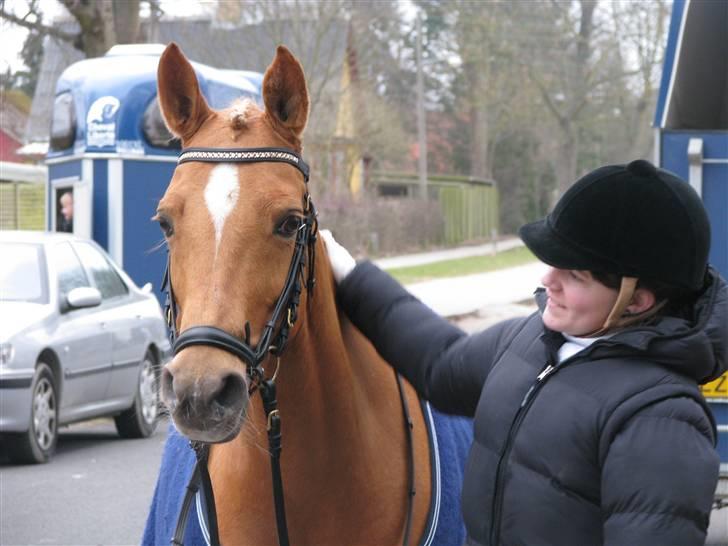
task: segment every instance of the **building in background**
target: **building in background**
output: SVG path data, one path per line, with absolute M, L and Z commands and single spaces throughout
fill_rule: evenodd
M 30 111 L 30 98 L 18 90 L 0 91 L 0 229 L 21 229 L 42 230 L 45 225 L 45 183 L 47 171 L 44 166 L 32 164 L 40 157 L 19 153 L 23 146 L 24 134 Z
M 27 157 L 17 153 L 23 144 L 24 135 L 29 116 L 32 100 L 21 91 L 16 90 L 2 91 L 0 94 L 0 161 L 7 162 L 23 163 L 28 161 Z

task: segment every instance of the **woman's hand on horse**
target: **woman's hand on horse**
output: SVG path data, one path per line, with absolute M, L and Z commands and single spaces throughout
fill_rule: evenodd
M 323 229 L 319 231 L 324 241 L 329 259 L 336 282 L 341 283 L 347 275 L 353 270 L 356 264 L 355 260 L 347 250 L 335 240 L 331 231 Z

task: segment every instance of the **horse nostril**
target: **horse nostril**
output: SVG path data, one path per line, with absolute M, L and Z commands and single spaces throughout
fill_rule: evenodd
M 243 377 L 238 374 L 229 374 L 222 378 L 220 383 L 220 387 L 217 392 L 213 394 L 213 401 L 224 407 L 232 407 L 236 405 L 240 405 L 246 394 L 246 387 Z
M 174 411 L 177 401 L 173 384 L 173 374 L 166 366 L 162 369 L 161 378 L 161 389 L 162 399 L 170 411 Z

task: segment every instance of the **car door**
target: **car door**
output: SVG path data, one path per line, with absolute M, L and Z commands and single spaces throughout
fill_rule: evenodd
M 141 298 L 132 292 L 111 264 L 106 255 L 91 243 L 77 241 L 74 245 L 94 285 L 101 292 L 102 298 L 101 308 L 111 337 L 111 371 L 106 398 L 111 401 L 130 397 L 135 393 L 138 380 L 139 366 L 145 351 L 149 335 L 142 328 Z
M 102 400 L 106 391 L 111 361 L 111 335 L 103 320 L 99 320 L 97 307 L 78 309 L 69 309 L 66 303 L 66 295 L 74 288 L 91 285 L 78 257 L 68 241 L 50 245 L 48 251 L 50 266 L 55 273 L 60 311 L 59 317 L 52 332 L 52 345 L 61 362 L 63 381 L 60 410 L 62 414 L 77 413 L 81 408 Z

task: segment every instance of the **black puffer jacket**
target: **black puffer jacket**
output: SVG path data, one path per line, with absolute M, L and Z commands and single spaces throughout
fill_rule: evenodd
M 544 375 L 543 371 L 552 361 L 560 334 L 546 330 L 538 312 L 526 318 L 510 320 L 471 336 L 440 318 L 372 264 L 363 261 L 340 285 L 337 293 L 343 310 L 374 344 L 382 356 L 407 377 L 420 393 L 442 411 L 474 417 L 474 439 L 464 480 L 463 509 L 470 544 L 506 546 L 669 545 L 682 546 L 703 545 L 720 462 L 715 449 L 715 422 L 696 385 L 725 371 L 728 345 L 728 286 L 713 272 L 710 285 L 697 304 L 693 323 L 665 316 L 656 325 L 628 330 L 593 344 Z

